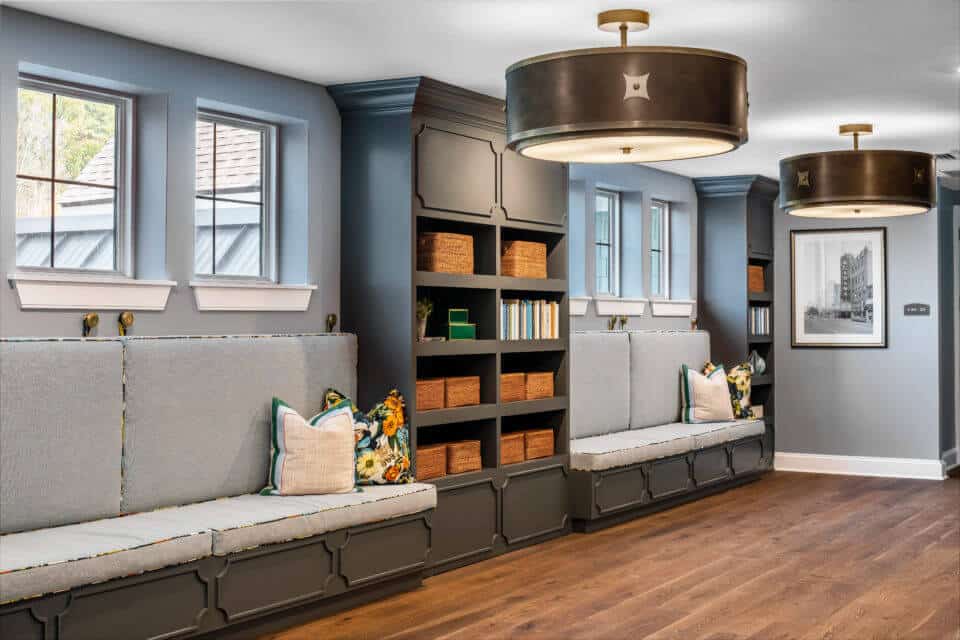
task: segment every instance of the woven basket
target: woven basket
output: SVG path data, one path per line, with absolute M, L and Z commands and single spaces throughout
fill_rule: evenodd
M 554 433 L 552 429 L 539 429 L 537 430 L 529 430 L 523 432 L 525 449 L 524 454 L 527 460 L 554 456 Z
M 525 435 L 521 432 L 501 434 L 500 445 L 500 457 L 501 465 L 513 464 L 525 461 Z
M 521 401 L 526 399 L 526 374 L 522 373 L 507 373 L 501 375 L 501 403 Z
M 550 398 L 554 397 L 554 374 L 551 372 L 531 372 L 526 374 L 526 400 L 532 400 Z
M 448 408 L 468 406 L 472 406 L 480 404 L 480 380 L 479 376 L 467 376 L 463 377 L 449 377 L 445 379 L 445 406 Z
M 504 240 L 501 261 L 501 271 L 503 276 L 543 279 L 547 278 L 547 248 L 545 243 L 515 240 Z
M 446 475 L 447 465 L 447 446 L 444 444 L 419 446 L 416 451 L 416 467 L 417 471 L 416 476 L 418 480 L 425 480 L 440 477 Z
M 750 293 L 763 293 L 766 291 L 764 267 L 759 265 L 750 265 L 748 268 L 748 289 Z
M 423 271 L 452 273 L 459 274 L 474 274 L 474 256 L 473 237 L 469 235 L 437 232 L 423 232 L 418 235 L 417 242 L 417 269 Z
M 440 409 L 444 407 L 445 383 L 443 378 L 435 378 L 433 379 L 424 379 L 416 381 L 416 411 L 422 411 Z
M 451 474 L 462 473 L 481 470 L 482 466 L 481 449 L 481 444 L 479 440 L 464 440 L 466 441 L 452 442 L 447 444 L 447 452 L 446 456 L 447 468 L 447 473 Z

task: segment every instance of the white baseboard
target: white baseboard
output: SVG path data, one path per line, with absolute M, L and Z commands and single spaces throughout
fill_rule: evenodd
M 802 472 L 830 474 L 940 480 L 944 479 L 943 464 L 939 459 L 919 459 L 876 457 L 831 455 L 779 452 L 774 455 L 774 469 L 782 471 Z

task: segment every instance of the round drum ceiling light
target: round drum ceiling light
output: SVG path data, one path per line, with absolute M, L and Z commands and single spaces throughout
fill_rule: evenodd
M 853 135 L 854 150 L 813 153 L 786 158 L 780 162 L 780 205 L 783 210 L 794 216 L 821 218 L 874 218 L 913 215 L 927 212 L 936 205 L 936 183 L 935 160 L 931 154 L 894 150 L 860 150 L 859 137 L 873 133 L 872 124 L 846 124 L 839 127 L 839 135 Z
M 513 64 L 506 71 L 507 146 L 528 157 L 561 162 L 604 163 L 632 163 L 704 157 L 732 151 L 747 141 L 748 98 L 745 60 L 731 54 L 696 48 L 627 46 L 627 32 L 648 29 L 649 13 L 639 10 L 611 10 L 598 14 L 598 26 L 601 30 L 620 33 L 620 46 L 567 51 L 537 56 Z

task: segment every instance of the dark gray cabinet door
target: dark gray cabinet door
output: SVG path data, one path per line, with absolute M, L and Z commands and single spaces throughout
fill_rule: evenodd
M 567 168 L 565 164 L 530 159 L 510 150 L 505 150 L 502 155 L 501 188 L 501 205 L 504 210 L 506 218 L 510 220 L 563 226 L 565 222 L 567 211 Z
M 415 136 L 416 161 L 415 194 L 424 209 L 447 211 L 490 217 L 496 206 L 497 153 L 491 140 L 479 134 L 472 136 L 457 126 L 443 127 L 437 124 L 423 124 Z
M 427 563 L 430 567 L 461 562 L 469 559 L 478 560 L 493 552 L 497 534 L 498 492 L 492 478 L 484 478 L 452 487 L 444 487 L 438 490 L 438 503 L 432 519 L 432 543 Z
M 748 201 L 747 217 L 748 225 L 748 252 L 768 256 L 773 256 L 773 232 L 772 228 L 773 218 L 770 209 L 772 205 L 770 200 L 753 194 Z
M 567 525 L 569 514 L 569 503 L 567 487 L 567 469 L 561 464 L 548 467 L 507 473 L 507 478 L 503 488 L 503 535 L 508 546 L 522 543 L 563 530 Z

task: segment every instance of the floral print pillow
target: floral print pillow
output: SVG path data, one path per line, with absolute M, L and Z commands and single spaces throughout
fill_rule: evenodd
M 356 484 L 401 484 L 414 482 L 410 467 L 410 444 L 409 429 L 405 419 L 405 402 L 398 390 L 394 389 L 365 416 L 351 401 L 354 417 L 354 433 L 356 444 Z M 328 389 L 325 393 L 323 411 L 349 398 L 335 389 Z
M 742 363 L 727 371 L 727 380 L 735 419 L 755 419 L 751 405 L 751 380 L 753 373 L 752 365 L 748 363 Z M 711 362 L 707 362 L 704 368 L 704 374 L 708 375 L 719 367 Z

